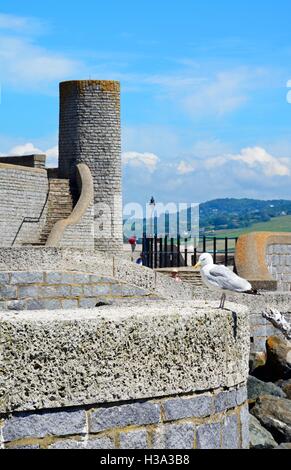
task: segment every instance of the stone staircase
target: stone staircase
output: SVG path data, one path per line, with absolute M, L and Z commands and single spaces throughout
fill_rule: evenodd
M 61 179 L 52 178 L 50 181 L 50 187 L 47 205 L 48 205 L 46 223 L 41 233 L 39 245 L 45 245 L 48 237 L 54 225 L 60 220 L 67 218 L 71 214 L 74 205 L 73 201 L 73 197 L 70 186 L 70 183 L 68 179 Z
M 193 268 L 189 267 L 182 267 L 180 268 L 176 268 L 174 269 L 178 269 L 180 279 L 185 283 L 186 283 L 192 287 L 199 287 L 203 286 L 203 281 L 202 283 L 201 275 L 199 270 L 194 270 Z M 162 269 L 156 269 L 156 271 L 160 273 L 169 277 L 171 277 L 174 268 L 164 268 Z

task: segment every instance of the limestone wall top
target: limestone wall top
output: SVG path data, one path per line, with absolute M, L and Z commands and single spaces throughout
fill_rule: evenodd
M 248 373 L 249 345 L 249 325 L 247 308 L 231 303 L 231 310 L 219 311 L 214 303 L 200 302 L 165 303 L 102 307 L 90 310 L 74 310 L 47 312 L 0 313 L 0 351 L 2 375 L 0 385 L 0 413 L 16 411 L 131 400 L 232 387 L 246 382 Z

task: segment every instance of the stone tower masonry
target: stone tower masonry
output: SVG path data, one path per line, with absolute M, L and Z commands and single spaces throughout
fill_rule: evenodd
M 81 163 L 87 164 L 91 171 L 94 183 L 94 214 L 95 218 L 94 231 L 94 244 L 96 250 L 108 252 L 115 254 L 121 254 L 123 242 L 122 231 L 122 198 L 121 175 L 121 137 L 120 114 L 120 83 L 115 81 L 87 80 L 89 81 L 69 81 L 60 83 L 60 117 L 59 140 L 59 170 L 61 178 L 70 178 L 74 181 L 76 164 Z

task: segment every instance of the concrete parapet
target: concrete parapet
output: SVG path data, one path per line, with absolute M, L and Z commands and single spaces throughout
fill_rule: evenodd
M 1 412 L 28 410 L 133 399 L 142 399 L 151 396 L 162 396 L 234 386 L 246 382 L 248 370 L 249 338 L 248 313 L 246 308 L 233 304 L 233 312 L 216 310 L 212 304 L 180 302 L 175 305 L 163 302 L 158 305 L 115 307 L 87 310 L 68 310 L 10 313 L 0 313 L 3 381 L 1 387 Z
M 76 310 L 43 312 L 0 313 L 1 358 L 0 421 L 2 444 L 8 448 L 40 448 L 175 448 L 248 448 L 248 424 L 246 386 L 249 354 L 249 325 L 247 308 L 231 304 L 232 311 L 218 311 L 212 303 L 198 302 L 162 302 L 156 305 L 143 305 L 128 307 L 108 307 L 88 311 Z
M 53 266 L 53 271 L 76 271 L 86 273 L 93 273 L 105 276 L 112 277 L 118 281 L 142 288 L 161 297 L 177 299 L 193 299 L 193 291 L 191 287 L 182 283 L 181 284 L 149 269 L 124 260 L 120 257 L 106 256 L 101 253 L 97 253 L 93 251 L 64 248 L 38 248 L 24 247 L 20 249 L 0 249 L 0 273 L 3 271 L 51 271 Z
M 233 302 L 242 304 L 248 307 L 250 315 L 250 328 L 251 350 L 253 352 L 261 352 L 266 350 L 266 341 L 269 336 L 282 336 L 282 333 L 263 317 L 262 313 L 270 309 L 277 309 L 286 317 L 287 321 L 291 321 L 291 292 L 281 292 L 277 291 L 273 292 L 265 291 L 256 296 L 245 294 L 227 293 L 227 297 L 225 307 L 229 309 L 229 302 Z M 215 301 L 217 306 L 219 305 L 221 295 L 219 291 L 217 293 L 206 288 L 199 288 L 194 290 L 194 298 L 206 301 Z

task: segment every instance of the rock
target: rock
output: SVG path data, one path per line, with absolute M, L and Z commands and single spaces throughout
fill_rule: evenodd
M 255 406 L 251 409 L 251 414 L 259 420 L 262 426 L 266 428 L 272 435 L 275 440 L 279 443 L 291 442 L 291 401 L 287 399 L 270 396 L 264 396 L 257 399 Z
M 291 343 L 286 340 L 276 336 L 273 336 L 268 338 L 266 345 L 267 351 L 267 359 L 266 366 L 268 370 L 272 373 L 274 377 L 274 381 L 277 380 L 282 379 L 286 380 L 291 379 Z
M 257 353 L 252 353 L 250 354 L 249 363 L 249 370 L 250 374 L 259 367 L 264 366 L 266 362 L 266 359 L 267 357 L 265 352 L 255 352 Z
M 266 382 L 275 382 L 281 379 L 286 380 L 291 379 L 291 343 L 285 339 L 275 336 L 271 336 L 273 337 L 269 337 L 266 343 L 267 353 L 267 357 L 266 364 L 258 367 L 250 373 L 257 378 Z
M 276 447 L 276 449 L 291 449 L 291 443 L 284 443 Z
M 249 376 L 248 381 L 248 399 L 251 401 L 255 401 L 258 397 L 266 395 L 270 395 L 283 398 L 286 398 L 286 395 L 282 389 L 274 384 L 270 382 L 268 383 L 262 381 L 252 376 Z
M 283 390 L 289 400 L 291 400 L 291 384 L 287 384 L 284 388 L 283 386 Z
M 249 428 L 250 426 L 250 448 L 257 449 L 261 449 L 274 448 L 278 446 L 271 433 L 264 428 L 260 423 L 254 416 L 250 415 Z
M 282 380 L 280 380 L 275 384 L 283 390 L 286 395 L 287 398 L 290 399 L 291 399 L 291 379 L 290 379 L 286 381 Z

